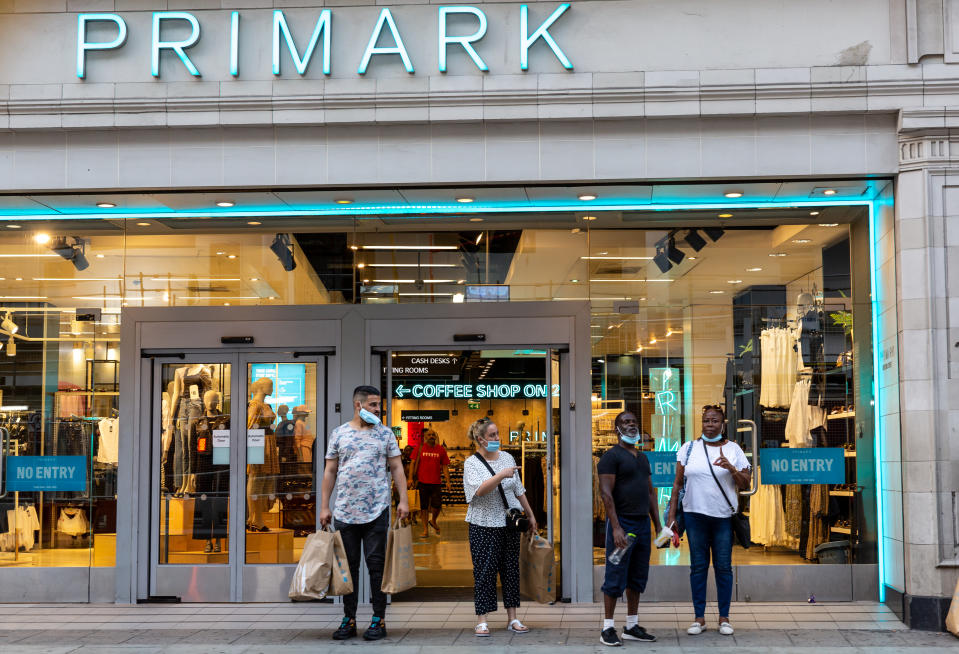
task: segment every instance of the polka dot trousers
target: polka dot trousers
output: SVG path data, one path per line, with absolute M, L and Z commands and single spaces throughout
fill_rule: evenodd
M 483 615 L 497 611 L 497 574 L 502 585 L 504 608 L 520 607 L 519 558 L 520 533 L 509 531 L 506 527 L 486 527 L 469 524 L 469 541 L 474 573 L 474 601 L 476 615 Z

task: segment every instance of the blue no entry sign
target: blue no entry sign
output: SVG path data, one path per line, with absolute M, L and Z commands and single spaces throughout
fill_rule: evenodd
M 840 448 L 765 448 L 760 450 L 761 483 L 767 485 L 784 484 L 788 485 L 805 484 L 840 484 L 845 483 L 844 449 Z
M 33 492 L 74 491 L 84 491 L 87 487 L 87 459 L 83 456 L 11 456 L 6 459 L 6 491 Z

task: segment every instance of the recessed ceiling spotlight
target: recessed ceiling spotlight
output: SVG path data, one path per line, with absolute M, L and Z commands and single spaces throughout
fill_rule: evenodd
M 101 259 L 102 259 L 106 256 L 102 254 L 98 254 L 97 253 L 96 258 Z
M 577 283 L 580 281 L 577 279 L 571 279 L 570 282 L 573 283 Z
M 816 216 L 820 215 L 820 211 L 816 210 L 817 211 L 812 211 L 808 214 L 811 216 Z
M 831 196 L 836 194 L 838 192 L 834 189 L 825 189 L 823 192 L 824 195 Z
M 268 299 L 270 300 L 274 300 L 277 298 L 274 296 L 269 296 Z
M 255 278 L 250 278 L 249 282 L 255 282 L 259 281 L 259 278 L 253 277 Z
M 460 203 L 471 203 L 475 201 L 475 197 L 466 196 L 456 197 L 456 201 Z
M 687 259 L 691 261 L 698 259 L 696 258 L 698 257 L 693 256 L 687 257 Z
M 727 280 L 727 283 L 732 284 L 738 284 L 742 283 L 742 280 L 740 279 L 735 279 L 731 280 Z
M 586 221 L 592 221 L 596 220 L 596 216 L 588 215 L 584 216 L 583 215 L 583 220 Z
M 811 242 L 811 239 L 793 239 L 792 242 L 796 244 L 807 244 Z
M 722 290 L 712 290 L 708 292 L 711 294 L 723 294 L 726 292 Z
M 739 191 L 729 191 L 724 194 L 725 197 L 728 198 L 734 199 L 743 197 L 743 192 Z
M 484 220 L 484 218 L 478 217 L 474 217 L 469 219 L 470 222 L 483 222 Z
M 772 257 L 784 257 L 789 256 L 785 253 L 777 252 L 773 253 L 771 253 L 767 256 Z
M 259 221 L 248 221 L 248 223 L 246 224 L 253 226 L 261 225 L 262 223 Z
M 35 242 L 42 245 L 48 243 L 51 239 L 50 235 L 46 233 L 41 232 L 34 235 Z
M 96 203 L 96 206 L 100 208 L 108 209 L 112 208 L 116 208 L 116 204 L 111 202 L 107 202 L 103 201 L 105 202 L 100 202 Z
M 226 257 L 229 259 L 236 259 L 237 257 L 237 255 L 233 254 L 231 254 Z
M 718 218 L 726 219 L 727 218 L 732 218 L 734 214 L 728 213 L 720 213 L 722 214 L 718 214 Z
M 218 201 L 216 202 L 216 206 L 223 208 L 227 208 L 234 207 L 235 203 L 231 201 L 227 201 L 226 200 L 222 201 Z
M 136 222 L 137 226 L 143 226 L 141 227 L 150 226 L 150 223 L 148 222 Z
M 589 193 L 585 193 L 578 195 L 578 199 L 582 201 L 592 201 L 597 199 L 597 195 Z
M 834 227 L 838 227 L 839 223 L 820 223 L 819 226 L 822 227 L 830 228 Z
M 344 205 L 351 204 L 355 201 L 354 200 L 350 198 L 340 198 L 334 200 L 335 203 Z
M 21 225 L 15 224 L 9 224 L 5 226 L 9 229 L 20 229 L 21 227 Z
M 763 270 L 761 267 L 752 267 L 746 269 L 746 272 L 759 272 Z
M 364 262 L 360 262 L 357 264 L 357 268 L 360 269 L 364 269 L 366 265 Z
M 359 249 L 359 246 L 355 245 L 351 245 L 350 248 L 351 250 L 356 251 Z
M 230 303 L 229 302 L 225 302 L 224 301 L 223 306 L 230 306 Z

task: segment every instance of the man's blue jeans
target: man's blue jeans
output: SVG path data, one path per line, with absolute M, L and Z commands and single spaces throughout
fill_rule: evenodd
M 733 584 L 733 576 L 731 560 L 732 544 L 732 530 L 729 518 L 719 518 L 697 513 L 686 512 L 685 517 L 690 553 L 690 585 L 696 618 L 705 618 L 706 596 L 708 572 L 711 552 L 716 583 L 719 613 L 719 617 L 728 617 Z

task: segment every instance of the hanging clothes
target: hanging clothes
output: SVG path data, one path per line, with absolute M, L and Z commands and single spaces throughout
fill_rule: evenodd
M 798 547 L 798 542 L 801 534 L 802 512 L 802 487 L 798 485 L 787 485 L 785 491 L 784 496 L 785 500 L 784 504 L 785 524 L 786 534 Z
M 760 406 L 787 408 L 791 404 L 793 388 L 796 380 L 796 373 L 801 364 L 797 347 L 797 330 L 790 328 L 769 328 L 760 333 L 761 371 Z
M 813 441 L 810 431 L 810 408 L 808 402 L 810 379 L 800 379 L 795 385 L 791 404 L 785 428 L 785 437 L 790 447 L 813 447 Z
M 759 489 L 750 501 L 749 516 L 752 541 L 769 547 L 780 546 L 794 549 L 798 544 L 796 539 L 789 536 L 786 526 L 786 520 L 782 497 L 781 487 L 777 485 L 760 485 Z
M 61 508 L 57 524 L 57 530 L 72 536 L 80 536 L 89 533 L 89 524 L 83 509 L 73 507 Z
M 31 550 L 35 544 L 35 532 L 41 528 L 36 511 L 33 505 L 20 505 L 16 509 L 6 510 L 7 531 L 0 543 L 0 549 L 7 551 L 13 551 L 15 541 L 22 548 L 27 551 Z M 14 532 L 14 524 L 16 524 L 16 532 Z
M 97 459 L 101 463 L 118 464 L 118 428 L 119 422 L 117 418 L 106 418 L 100 420 L 98 424 L 99 433 Z
M 824 484 L 818 484 L 810 486 L 809 519 L 809 532 L 806 544 L 805 557 L 810 560 L 816 559 L 815 547 L 829 540 L 828 522 L 827 517 L 829 506 L 828 486 Z

